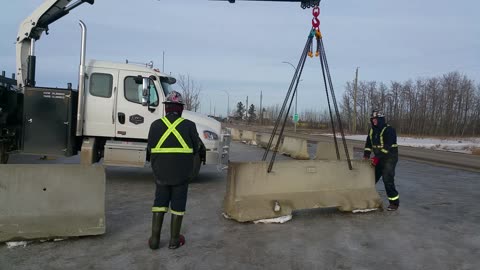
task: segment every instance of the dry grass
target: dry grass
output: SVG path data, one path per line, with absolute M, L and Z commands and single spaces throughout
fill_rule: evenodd
M 475 148 L 473 149 L 472 150 L 472 155 L 480 155 L 480 148 Z

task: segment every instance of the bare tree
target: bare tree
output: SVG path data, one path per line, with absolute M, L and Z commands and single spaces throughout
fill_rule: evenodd
M 184 75 L 180 74 L 178 79 L 177 82 L 178 85 L 181 89 L 185 104 L 185 108 L 186 110 L 195 111 L 199 110 L 200 106 L 200 100 L 201 86 L 196 83 L 188 74 Z

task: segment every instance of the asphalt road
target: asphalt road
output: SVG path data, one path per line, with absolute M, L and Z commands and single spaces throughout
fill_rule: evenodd
M 404 146 L 399 146 L 399 154 L 401 158 L 418 161 L 435 165 L 440 165 L 446 167 L 460 169 L 475 172 L 480 172 L 480 156 L 468 154 L 453 152 L 435 150 Z M 283 135 L 305 139 L 311 143 L 322 142 L 329 142 L 333 143 L 333 137 L 325 136 L 317 133 L 311 134 L 312 131 L 300 130 L 296 133 L 291 130 L 286 130 Z M 273 129 L 272 127 L 253 126 L 237 125 L 239 126 L 229 125 L 229 127 L 234 127 L 240 129 L 250 130 L 258 132 L 264 132 L 270 134 Z M 365 144 L 364 142 L 356 140 L 346 140 L 348 144 L 352 145 L 356 148 L 363 149 Z M 338 141 L 341 151 L 343 143 L 340 137 Z M 280 128 L 277 133 L 278 135 Z
M 177 250 L 168 250 L 169 221 L 165 222 L 162 232 L 161 247 L 158 251 L 150 251 L 147 246 L 151 220 L 150 208 L 153 200 L 154 186 L 151 172 L 147 169 L 107 168 L 107 192 L 106 196 L 107 232 L 104 236 L 74 238 L 58 242 L 32 243 L 24 247 L 8 249 L 3 243 L 0 247 L 0 270 L 20 269 L 362 269 L 377 270 L 394 269 L 477 270 L 480 265 L 480 210 L 478 203 L 480 196 L 480 174 L 414 162 L 401 158 L 397 168 L 396 182 L 401 198 L 401 208 L 396 212 L 374 212 L 363 214 L 340 213 L 332 209 L 295 211 L 293 220 L 285 224 L 240 224 L 222 217 L 222 202 L 226 186 L 225 179 L 226 173 L 217 171 L 215 166 L 207 166 L 202 169 L 199 179 L 190 185 L 189 196 L 183 230 L 187 240 L 187 245 Z M 238 161 L 259 160 L 263 153 L 262 149 L 233 142 L 231 160 Z M 36 157 L 12 156 L 11 163 L 52 163 L 77 162 L 76 158 L 44 161 Z M 380 181 L 377 187 L 381 196 L 385 199 L 384 188 Z

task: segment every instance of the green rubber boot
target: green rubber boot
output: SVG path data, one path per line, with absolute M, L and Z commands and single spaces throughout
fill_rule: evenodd
M 149 245 L 150 249 L 154 250 L 159 248 L 160 240 L 160 235 L 164 217 L 165 212 L 154 212 L 152 218 L 152 234 L 150 238 L 149 239 Z
M 183 217 L 182 215 L 178 215 L 172 214 L 171 223 L 171 237 L 169 247 L 169 249 L 176 249 L 184 245 L 185 243 L 185 237 L 182 235 L 180 233 Z

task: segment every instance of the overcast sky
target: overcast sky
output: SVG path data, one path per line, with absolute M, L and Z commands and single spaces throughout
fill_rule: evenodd
M 202 113 L 214 112 L 225 115 L 227 106 L 227 91 L 230 96 L 230 109 L 249 95 L 249 103 L 259 104 L 260 90 L 264 91 L 264 105 L 282 103 L 295 69 L 281 61 L 297 64 L 311 26 L 311 10 L 302 10 L 299 3 L 241 2 L 235 3 L 201 0 L 97 0 L 93 6 L 85 4 L 52 25 L 48 36 L 43 35 L 36 47 L 37 59 L 37 85 L 64 87 L 69 81 L 76 85 L 79 60 L 80 30 L 77 22 L 81 18 L 88 26 L 87 58 L 122 62 L 126 60 L 144 62 L 153 61 L 156 67 L 162 68 L 162 52 L 165 51 L 165 72 L 173 75 L 188 74 L 202 86 Z M 340 101 L 346 81 L 353 80 L 356 66 L 360 67 L 360 79 L 388 82 L 441 75 L 453 71 L 459 71 L 480 83 L 480 2 L 472 0 L 457 1 L 435 0 L 412 0 L 396 1 L 374 0 L 321 0 L 321 28 L 337 97 Z M 0 69 L 10 74 L 15 70 L 15 40 L 19 25 L 43 0 L 27 0 L 9 1 L 3 0 L 0 21 Z M 321 70 L 318 58 L 307 60 L 299 91 L 299 110 L 325 107 L 325 95 L 321 79 Z

